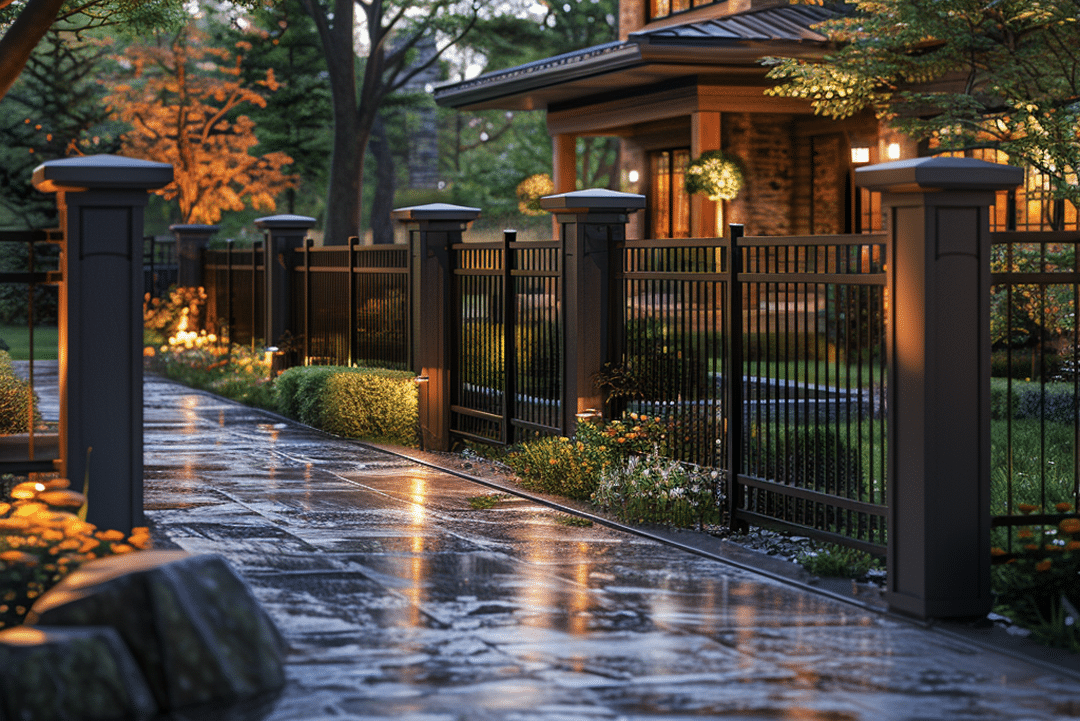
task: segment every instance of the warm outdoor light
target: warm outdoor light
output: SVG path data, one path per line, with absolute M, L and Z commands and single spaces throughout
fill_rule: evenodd
M 590 421 L 600 417 L 602 414 L 597 409 L 589 408 L 583 411 L 577 412 L 575 415 L 578 421 Z
M 413 379 L 415 383 L 420 384 L 429 382 L 430 378 L 426 375 L 418 375 Z
M 901 155 L 901 149 L 899 143 L 890 143 L 887 148 L 887 157 L 892 160 L 896 160 L 900 159 Z
M 628 181 L 631 183 L 635 183 L 639 181 L 640 175 L 637 170 L 630 170 L 628 174 Z
M 851 147 L 851 159 L 852 163 L 862 164 L 870 162 L 870 147 Z

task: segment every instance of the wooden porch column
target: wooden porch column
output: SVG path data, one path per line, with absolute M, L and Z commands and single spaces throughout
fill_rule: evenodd
M 570 134 L 555 134 L 553 138 L 553 176 L 554 194 L 568 193 L 576 191 L 577 179 L 576 148 L 577 136 Z M 553 214 L 552 221 L 552 236 L 558 238 L 559 226 L 557 218 Z
M 921 618 L 981 616 L 990 611 L 990 350 L 989 327 L 990 275 L 989 210 L 995 191 L 1014 187 L 1023 181 L 1022 169 L 966 158 L 919 158 L 860 168 L 856 171 L 857 185 L 882 192 L 888 233 L 887 408 L 888 587 L 886 597 L 893 610 Z
M 691 114 L 691 159 L 695 160 L 704 152 L 721 149 L 721 113 L 714 111 L 700 111 Z M 696 238 L 712 238 L 721 235 L 718 223 L 722 223 L 722 202 L 712 201 L 700 194 L 694 194 L 691 198 L 691 221 L 690 236 Z

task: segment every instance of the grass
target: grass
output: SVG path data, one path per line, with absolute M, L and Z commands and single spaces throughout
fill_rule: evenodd
M 559 514 L 554 517 L 557 524 L 574 527 L 590 527 L 593 525 L 593 521 L 579 516 L 564 514 Z
M 510 497 L 505 494 L 496 493 L 471 497 L 467 499 L 471 508 L 475 510 L 487 510 L 492 508 L 502 501 Z
M 9 352 L 13 360 L 29 360 L 29 331 L 26 325 L 0 325 L 0 337 L 10 348 Z M 35 326 L 34 331 L 34 360 L 56 360 L 58 356 L 58 328 L 50 326 Z

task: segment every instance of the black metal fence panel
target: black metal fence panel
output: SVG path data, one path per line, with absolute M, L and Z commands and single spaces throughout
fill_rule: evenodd
M 991 234 L 991 510 L 994 527 L 994 545 L 1008 549 L 1017 543 L 1016 529 L 1037 523 L 1057 523 L 1068 517 L 1076 517 L 1080 491 L 1080 340 L 1076 320 L 1077 302 L 1080 295 L 1080 267 L 1076 264 L 1080 233 L 1068 232 L 1004 232 Z
M 516 242 L 514 232 L 508 231 L 502 242 L 457 244 L 453 246 L 454 326 L 451 430 L 458 437 L 479 442 L 508 445 L 536 434 L 559 434 L 565 432 L 561 426 L 563 334 L 561 311 L 562 244 L 558 242 Z
M 230 343 L 258 345 L 263 343 L 265 310 L 265 268 L 263 264 L 263 252 L 261 243 L 253 247 L 242 249 L 223 249 L 207 250 L 205 255 L 204 282 L 207 295 L 207 321 L 211 330 Z
M 609 391 L 625 409 L 666 419 L 670 427 L 669 450 L 678 460 L 727 469 L 731 521 L 773 525 L 879 552 L 885 545 L 885 310 L 884 237 L 860 235 L 800 238 L 742 238 L 630 241 L 618 245 L 622 260 L 617 275 L 623 317 L 620 359 L 604 373 Z

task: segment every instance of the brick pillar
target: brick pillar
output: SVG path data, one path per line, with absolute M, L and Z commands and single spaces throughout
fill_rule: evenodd
M 426 379 L 418 389 L 418 413 L 422 448 L 429 450 L 450 450 L 451 360 L 450 354 L 459 319 L 454 307 L 450 246 L 461 242 L 463 232 L 480 214 L 480 209 L 439 203 L 398 209 L 391 214 L 394 219 L 407 224 L 409 235 L 410 268 L 412 283 L 410 311 L 414 370 L 420 378 Z
M 55 192 L 65 237 L 61 261 L 62 278 L 59 301 L 59 373 L 61 473 L 81 490 L 90 447 L 88 520 L 100 527 L 126 532 L 143 522 L 142 464 L 142 374 L 143 215 L 150 189 L 160 188 L 173 180 L 172 165 L 106 155 L 51 160 L 33 170 L 33 185 L 42 192 Z
M 174 233 L 176 240 L 176 247 L 178 267 L 178 277 L 177 286 L 182 287 L 200 287 L 204 285 L 203 264 L 204 266 L 203 254 L 211 237 L 220 229 L 218 225 L 189 225 L 177 224 L 169 226 L 169 230 Z
M 600 189 L 592 189 L 544 197 L 540 205 L 554 214 L 560 229 L 559 236 L 563 244 L 564 266 L 563 308 L 565 340 L 563 402 L 563 431 L 568 435 L 576 428 L 576 414 L 591 408 L 603 408 L 603 393 L 595 386 L 594 378 L 607 362 L 613 361 L 614 345 L 610 339 L 615 330 L 613 316 L 618 311 L 611 302 L 611 257 L 608 250 L 612 243 L 624 240 L 629 213 L 645 207 L 645 196 Z
M 311 217 L 285 214 L 255 219 L 255 226 L 264 233 L 265 303 L 263 337 L 266 345 L 273 347 L 282 343 L 284 334 L 289 330 L 292 307 L 290 296 L 291 276 L 297 264 L 298 258 L 295 250 L 301 247 L 307 236 L 307 231 L 315 225 L 315 219 Z M 284 360 L 284 365 L 291 365 L 296 359 Z
M 1022 169 L 972 159 L 920 158 L 859 168 L 855 173 L 859 186 L 882 192 L 890 241 L 887 264 L 889 277 L 888 338 L 888 602 L 894 610 L 920 618 L 982 616 L 991 609 L 990 574 L 989 250 L 989 209 L 996 191 L 1017 186 L 1023 179 Z

